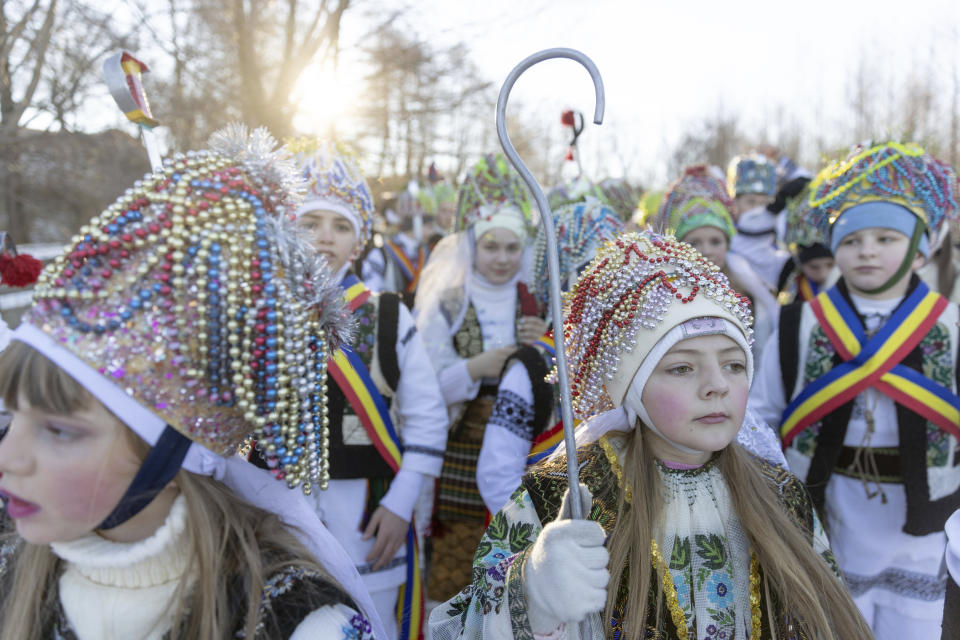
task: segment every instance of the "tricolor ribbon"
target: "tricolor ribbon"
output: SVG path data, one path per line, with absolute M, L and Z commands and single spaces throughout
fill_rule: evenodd
M 797 298 L 802 301 L 812 301 L 816 296 L 818 287 L 802 274 L 799 274 L 796 279 L 798 295 Z
M 859 318 L 836 286 L 814 298 L 810 305 L 822 329 L 844 362 L 805 387 L 783 412 L 781 431 L 784 447 L 788 446 L 799 433 L 868 388 L 872 387 L 925 418 L 956 438 L 960 439 L 960 397 L 948 389 L 900 363 L 921 341 L 935 324 L 949 302 L 921 282 L 872 338 L 868 338 Z
M 425 250 L 422 246 L 418 247 L 417 263 L 415 266 L 405 253 L 402 248 L 391 240 L 387 240 L 384 246 L 391 254 L 400 267 L 401 271 L 408 283 L 406 287 L 406 292 L 413 293 L 416 289 L 427 256 Z
M 367 368 L 356 352 L 348 346 L 344 346 L 332 355 L 328 363 L 328 374 L 337 384 L 362 424 L 369 438 L 384 460 L 395 473 L 400 469 L 403 447 L 389 414 L 386 402 L 373 381 Z M 424 615 L 424 595 L 419 563 L 418 542 L 412 521 L 407 534 L 406 571 L 406 582 L 401 587 L 397 608 L 397 615 L 401 640 L 423 640 L 422 627 Z M 372 294 L 355 275 L 349 274 L 341 284 L 348 308 L 355 312 Z

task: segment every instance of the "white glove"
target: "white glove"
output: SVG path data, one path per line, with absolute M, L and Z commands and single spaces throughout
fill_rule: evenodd
M 605 533 L 597 522 L 585 520 L 557 520 L 546 525 L 534 544 L 524 570 L 524 587 L 528 605 L 528 615 L 532 630 L 538 634 L 548 634 L 561 624 L 579 622 L 590 613 L 603 609 L 606 601 L 606 588 L 610 578 L 607 566 L 610 557 L 604 547 Z M 586 502 L 585 514 L 589 507 L 590 493 L 581 483 L 581 500 Z M 561 509 L 561 517 L 566 507 L 569 491 L 564 497 Z

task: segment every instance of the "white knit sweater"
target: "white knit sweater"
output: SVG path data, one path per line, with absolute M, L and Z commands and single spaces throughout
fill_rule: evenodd
M 171 599 L 184 572 L 189 570 L 190 551 L 183 543 L 187 521 L 187 509 L 183 496 L 176 499 L 164 524 L 149 538 L 135 543 L 118 543 L 109 541 L 93 533 L 74 541 L 51 544 L 52 551 L 65 562 L 65 570 L 59 581 L 59 595 L 61 604 L 72 629 L 80 640 L 158 640 L 171 628 L 174 608 Z M 345 638 L 353 611 L 342 605 L 322 607 L 306 617 L 296 629 L 290 640 L 304 640 L 308 638 Z

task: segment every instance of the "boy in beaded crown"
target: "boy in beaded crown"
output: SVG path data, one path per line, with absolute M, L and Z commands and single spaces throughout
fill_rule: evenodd
M 779 426 L 790 468 L 805 481 L 825 518 L 839 563 L 857 605 L 878 638 L 939 638 L 944 589 L 941 565 L 945 547 L 944 522 L 960 504 L 960 399 L 957 395 L 958 308 L 922 283 L 913 272 L 922 264 L 945 219 L 957 214 L 956 177 L 952 169 L 913 144 L 886 143 L 856 148 L 849 157 L 823 170 L 811 190 L 805 219 L 831 248 L 842 276 L 836 285 L 807 301 L 783 308 L 777 333 L 770 337 L 750 403 L 770 425 Z
M 374 211 L 372 197 L 354 157 L 333 143 L 300 139 L 289 144 L 308 182 L 307 198 L 294 215 L 302 233 L 327 260 L 360 328 L 351 344 L 334 355 L 328 365 L 330 383 L 327 387 L 331 450 L 330 489 L 314 496 L 317 511 L 352 557 L 392 638 L 418 638 L 422 621 L 422 588 L 413 511 L 423 485 L 439 475 L 446 441 L 447 414 L 434 370 L 409 311 L 395 293 L 372 293 L 351 271 L 351 266 L 370 238 Z

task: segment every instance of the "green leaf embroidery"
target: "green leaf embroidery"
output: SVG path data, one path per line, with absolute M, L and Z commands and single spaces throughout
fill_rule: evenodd
M 529 523 L 516 523 L 510 526 L 509 538 L 510 552 L 515 553 L 521 551 L 530 545 L 531 541 L 531 536 L 533 529 L 533 525 Z
M 508 529 L 507 519 L 502 512 L 498 512 L 492 519 L 491 522 L 486 531 L 486 536 L 494 541 L 504 541 L 507 539 Z
M 710 569 L 716 571 L 723 568 L 727 562 L 725 545 L 722 538 L 716 534 L 711 534 L 707 535 L 697 534 L 696 537 L 697 555 L 704 560 L 705 565 Z
M 697 584 L 696 585 L 696 590 L 702 590 L 704 582 L 712 573 L 705 567 L 700 566 L 697 572 L 696 579 Z
M 672 570 L 681 570 L 688 566 L 690 562 L 690 542 L 688 538 L 681 539 L 677 537 L 672 552 L 669 567 Z

